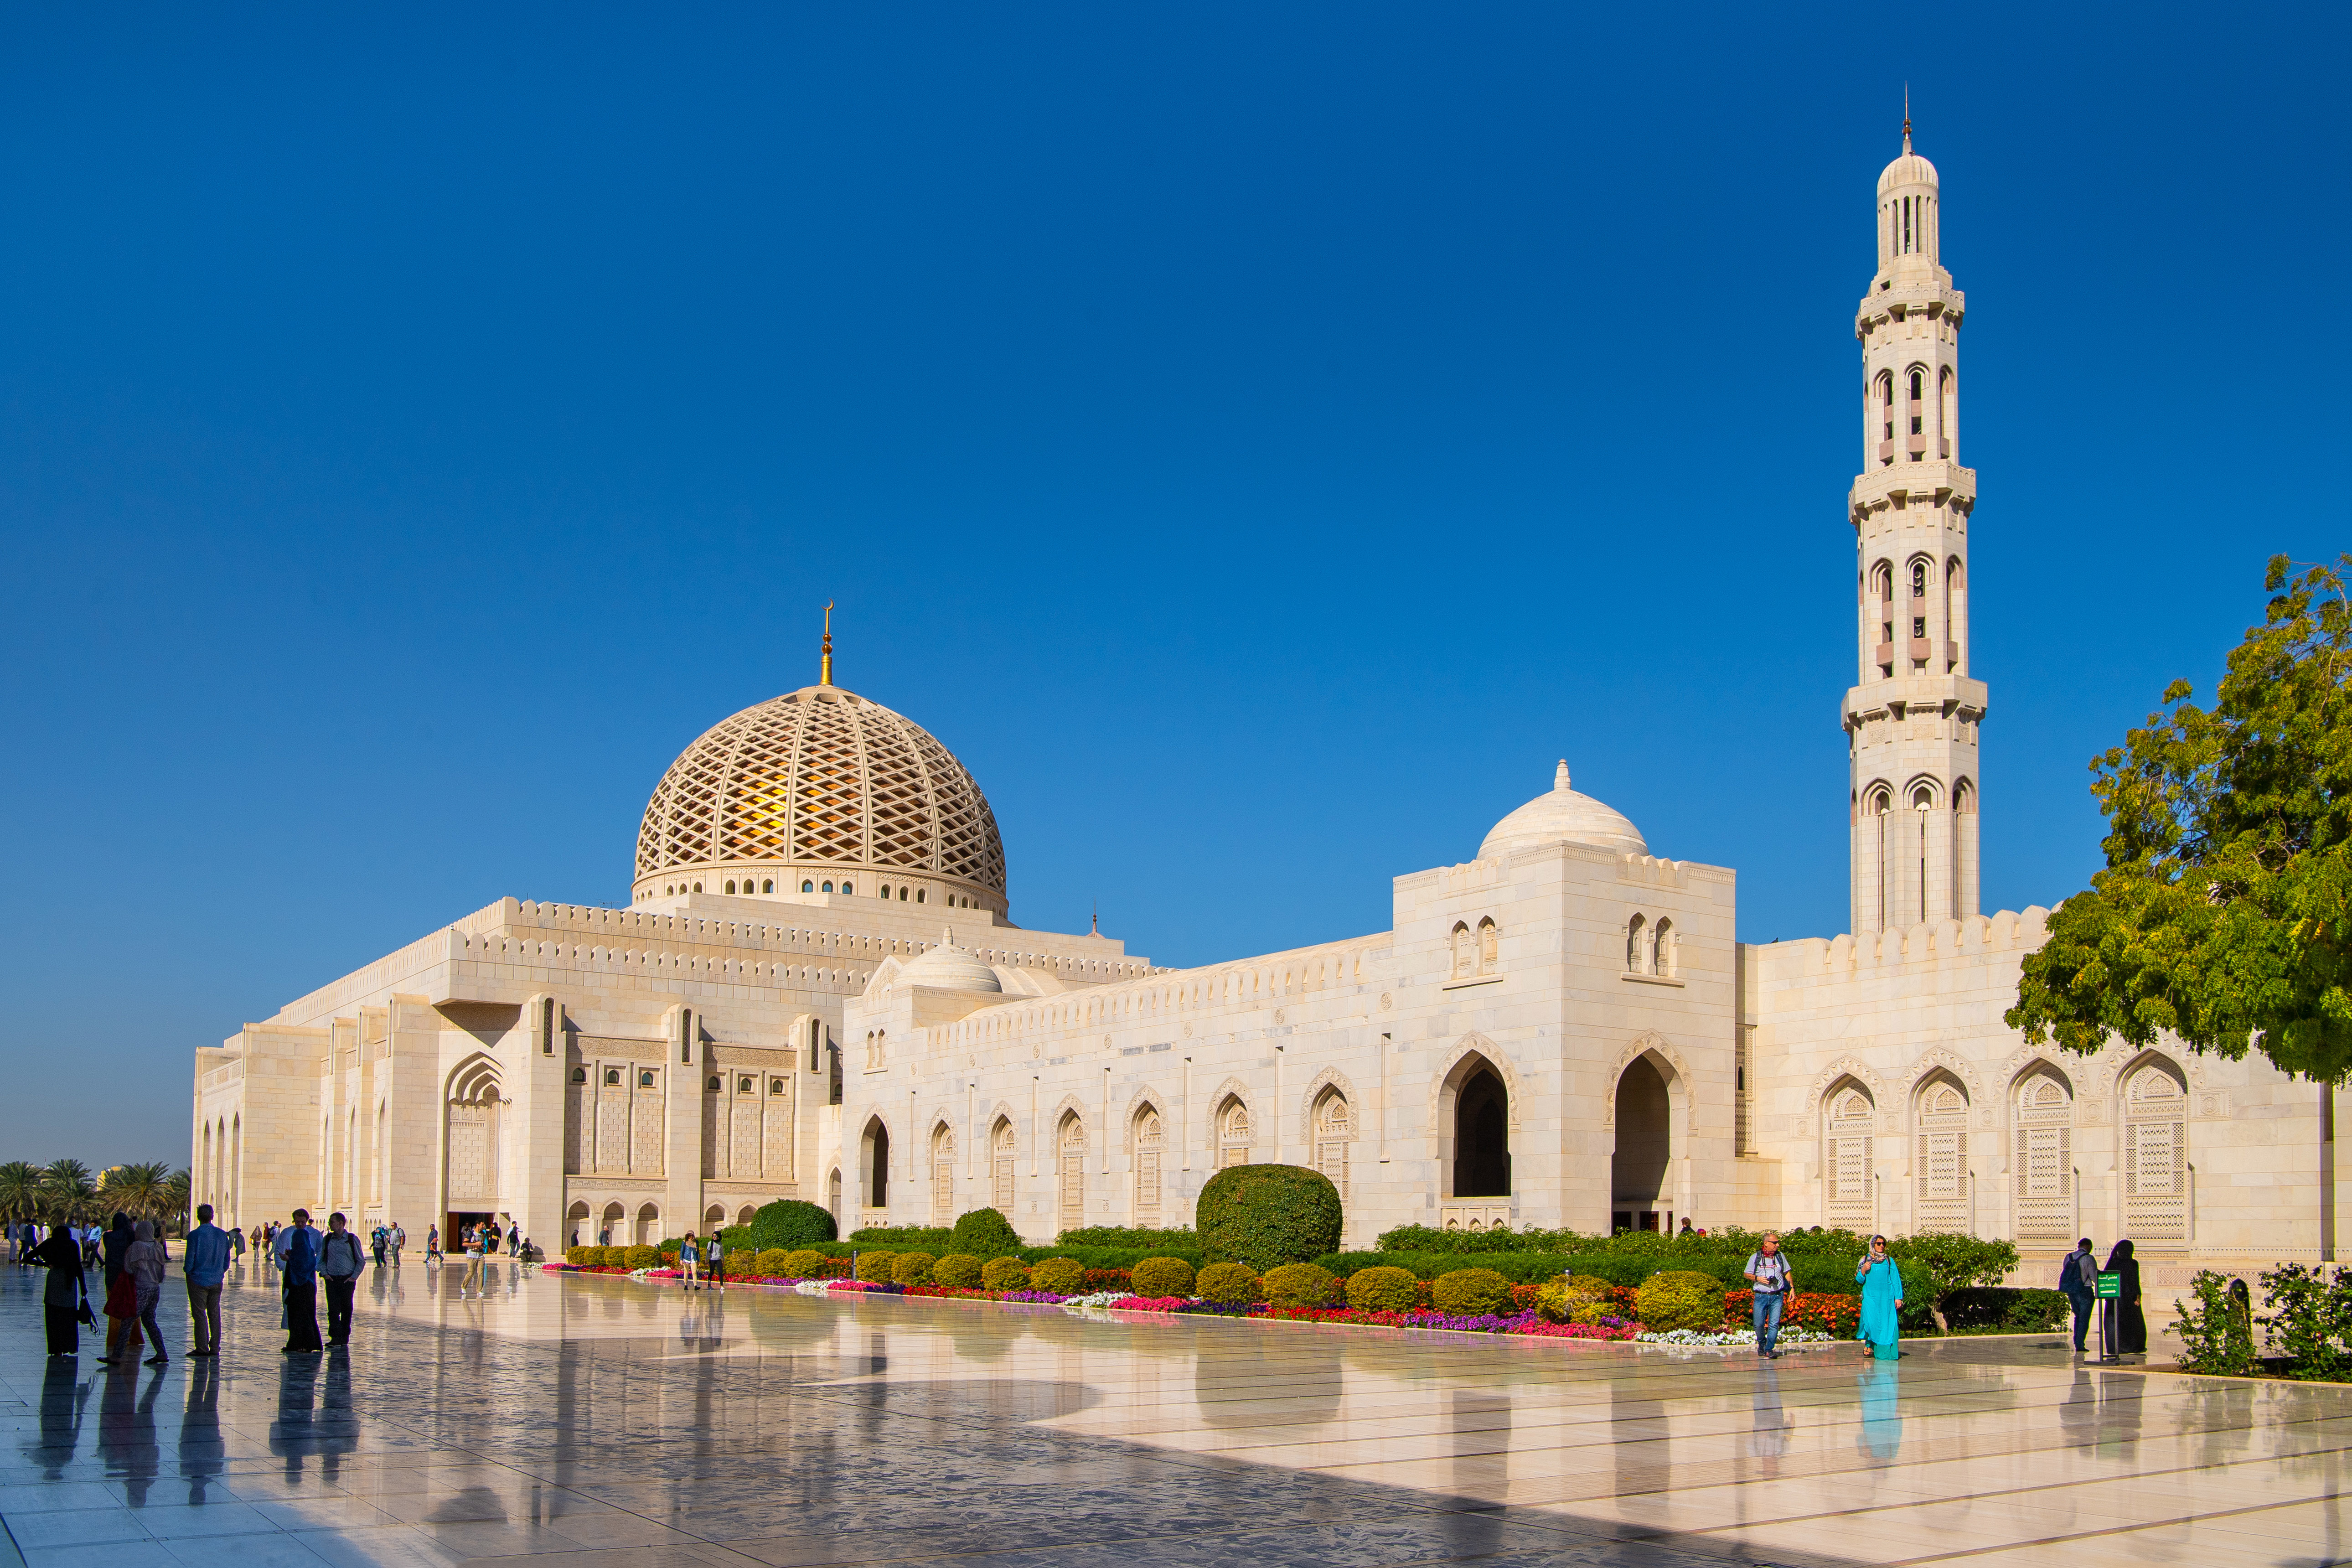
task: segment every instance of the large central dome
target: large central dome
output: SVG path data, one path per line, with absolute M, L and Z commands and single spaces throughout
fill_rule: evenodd
M 735 714 L 701 735 L 673 763 L 656 788 L 644 815 L 636 850 L 635 895 L 639 900 L 690 891 L 793 894 L 807 891 L 1007 911 L 1005 859 L 993 814 L 971 773 L 929 732 L 888 709 L 826 682 L 788 693 Z

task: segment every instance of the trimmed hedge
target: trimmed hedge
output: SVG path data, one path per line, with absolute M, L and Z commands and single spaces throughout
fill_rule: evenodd
M 1438 1310 L 1449 1314 L 1470 1316 L 1498 1312 L 1510 1304 L 1513 1282 L 1496 1271 L 1481 1266 L 1456 1269 L 1439 1276 L 1432 1285 L 1432 1302 Z
M 943 1226 L 863 1227 L 852 1232 L 846 1240 L 861 1247 L 875 1247 L 933 1249 L 943 1247 L 950 1244 L 950 1231 Z
M 929 1252 L 911 1250 L 896 1255 L 890 1278 L 896 1283 L 911 1286 L 929 1283 L 936 1258 Z
M 1342 1223 L 1342 1207 L 1335 1185 L 1321 1173 L 1297 1165 L 1242 1164 L 1219 1171 L 1204 1184 L 1196 1204 L 1196 1226 L 1206 1257 L 1214 1261 L 1239 1261 L 1261 1270 L 1287 1263 L 1309 1261 L 1337 1249 Z
M 839 1233 L 830 1212 L 804 1200 L 777 1200 L 758 1208 L 748 1225 L 721 1228 L 720 1238 L 730 1251 L 760 1251 L 777 1247 L 788 1250 L 814 1243 L 834 1241 Z
M 1285 1308 L 1318 1308 L 1332 1304 L 1334 1293 L 1339 1284 L 1336 1275 L 1312 1263 L 1283 1264 L 1266 1271 L 1261 1283 L 1266 1301 L 1272 1306 Z
M 750 1271 L 755 1277 L 781 1277 L 785 1275 L 787 1260 L 791 1255 L 782 1248 L 765 1248 L 757 1253 L 751 1258 Z
M 656 1247 L 647 1245 L 635 1245 L 622 1248 L 610 1249 L 624 1253 L 619 1265 L 633 1269 L 659 1268 L 663 1262 L 662 1256 Z
M 1408 1269 L 1386 1266 L 1372 1266 L 1357 1270 L 1347 1279 L 1346 1294 L 1349 1306 L 1359 1310 L 1406 1311 L 1416 1309 L 1421 1303 L 1421 1281 Z
M 1194 1290 L 1197 1272 L 1193 1264 L 1179 1257 L 1155 1257 L 1143 1259 L 1135 1265 L 1130 1272 L 1130 1286 L 1136 1295 L 1148 1298 L 1191 1297 Z
M 1195 1287 L 1202 1299 L 1227 1305 L 1252 1304 L 1264 1299 L 1262 1283 L 1257 1274 L 1245 1264 L 1234 1261 L 1213 1264 L 1200 1271 Z
M 1000 1257 L 989 1261 L 982 1269 L 982 1282 L 984 1289 L 998 1291 L 1025 1290 L 1030 1284 L 1030 1269 L 1024 1261 L 1015 1257 Z
M 898 1254 L 887 1250 L 864 1250 L 856 1257 L 856 1276 L 861 1281 L 878 1283 L 892 1283 L 894 1268 Z
M 1003 1215 L 993 1207 L 984 1207 L 961 1215 L 945 1244 L 954 1251 L 992 1258 L 1014 1253 L 1022 1249 L 1022 1239 Z
M 1082 1289 L 1086 1269 L 1082 1263 L 1067 1257 L 1055 1257 L 1034 1263 L 1030 1269 L 1030 1286 L 1035 1290 L 1064 1296 L 1078 1294 Z
M 1153 1249 L 1161 1254 L 1187 1255 L 1198 1252 L 1201 1243 L 1197 1233 L 1190 1228 L 1164 1228 L 1106 1226 L 1083 1227 L 1061 1232 L 1057 1240 L 1066 1246 L 1097 1247 Z
M 1747 1253 L 1731 1258 L 1648 1257 L 1623 1254 L 1496 1253 L 1473 1256 L 1476 1266 L 1490 1268 L 1518 1284 L 1543 1284 L 1570 1274 L 1601 1279 L 1614 1286 L 1636 1287 L 1656 1273 L 1668 1268 L 1708 1274 L 1728 1290 L 1748 1288 L 1742 1270 Z M 1337 1273 L 1349 1276 L 1364 1268 L 1383 1266 L 1402 1268 L 1425 1280 L 1465 1266 L 1465 1254 L 1353 1251 L 1323 1256 L 1314 1260 Z M 1791 1260 L 1795 1287 L 1801 1291 L 1855 1295 L 1852 1261 L 1811 1258 Z
M 1955 1332 L 2042 1332 L 2071 1327 L 2071 1307 L 2063 1293 L 2055 1289 L 2000 1288 L 1966 1288 L 1951 1292 L 1941 1304 L 1949 1329 Z
M 577 1246 L 565 1248 L 565 1262 L 577 1267 L 594 1267 L 602 1264 L 604 1248 L 598 1246 Z
M 829 1255 L 813 1248 L 804 1247 L 787 1252 L 779 1273 L 783 1277 L 799 1278 L 813 1278 L 820 1266 L 827 1261 Z
M 959 1289 L 971 1289 L 980 1287 L 983 1267 L 982 1260 L 976 1256 L 963 1253 L 950 1253 L 936 1260 L 931 1270 L 932 1282 L 941 1286 Z
M 1710 1274 L 1684 1269 L 1661 1271 L 1643 1283 L 1637 1295 L 1637 1314 L 1645 1329 L 1660 1332 L 1682 1330 L 1714 1331 L 1722 1329 L 1726 1317 L 1725 1291 L 1721 1282 Z

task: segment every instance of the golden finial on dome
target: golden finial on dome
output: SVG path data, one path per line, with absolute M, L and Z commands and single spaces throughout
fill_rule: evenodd
M 1908 89 L 1907 81 L 1905 85 L 1904 96 L 1903 151 L 1907 156 L 1912 151 L 1911 145 L 1912 127 L 1908 101 Z
M 833 686 L 833 658 L 830 629 L 830 616 L 835 605 L 829 601 L 824 609 L 824 628 L 821 652 L 820 686 Z

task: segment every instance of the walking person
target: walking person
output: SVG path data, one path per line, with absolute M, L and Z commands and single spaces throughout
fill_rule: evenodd
M 678 1254 L 678 1264 L 682 1278 L 682 1289 L 688 1290 L 697 1289 L 699 1276 L 700 1248 L 696 1233 L 689 1231 L 686 1234 Z
M 1885 1236 L 1875 1234 L 1870 1238 L 1869 1250 L 1857 1266 L 1856 1280 L 1863 1288 L 1858 1339 L 1867 1342 L 1876 1359 L 1899 1359 L 1899 1313 L 1903 1299 L 1903 1284 L 1898 1263 L 1888 1255 Z
M 1765 1233 L 1756 1252 L 1749 1257 L 1743 1271 L 1753 1288 L 1753 1318 L 1759 1357 L 1770 1360 L 1778 1357 L 1777 1343 L 1791 1278 L 1789 1261 L 1780 1253 L 1778 1233 Z
M 218 1354 L 221 1329 L 220 1295 L 231 1254 L 230 1233 L 213 1224 L 214 1207 L 208 1204 L 196 1206 L 197 1225 L 184 1243 L 183 1268 L 189 1302 L 190 1328 L 194 1342 L 188 1355 L 193 1359 L 214 1358 Z
M 229 1244 L 232 1262 L 241 1265 L 247 1250 L 245 1234 L 240 1228 L 229 1227 L 225 1233 Z
M 519 1261 L 522 1259 L 523 1248 L 523 1237 L 518 1223 L 510 1223 L 507 1237 L 508 1254 Z
M 281 1297 L 289 1339 L 282 1354 L 317 1353 L 322 1349 L 316 1313 L 319 1252 L 318 1233 L 310 1226 L 307 1210 L 294 1210 L 295 1224 L 279 1234 L 285 1247 L 278 1256 L 281 1274 Z
M 125 1357 L 134 1359 L 144 1340 L 138 1320 L 136 1284 L 125 1266 L 130 1249 L 137 1238 L 126 1213 L 117 1212 L 101 1239 L 101 1278 L 104 1289 L 104 1313 L 109 1318 L 106 1354 L 98 1359 L 98 1364 L 110 1365 Z
M 478 1298 L 481 1295 L 484 1274 L 483 1227 L 477 1224 L 465 1226 L 460 1235 L 466 1262 L 465 1273 L 461 1278 L 459 1296 L 462 1300 L 470 1292 Z
M 142 1218 L 134 1224 L 134 1240 L 125 1256 L 125 1270 L 133 1282 L 135 1307 L 140 1322 L 155 1352 L 144 1363 L 154 1368 L 167 1364 L 170 1360 L 156 1315 L 168 1263 L 168 1250 L 156 1237 L 155 1225 Z
M 2073 1348 L 2075 1354 L 2087 1354 L 2086 1337 L 2095 1301 L 2095 1280 L 2098 1268 L 2091 1237 L 2079 1238 L 2077 1247 L 2062 1261 L 2058 1287 L 2064 1293 L 2073 1312 Z
M 425 1251 L 425 1260 L 428 1265 L 440 1259 L 442 1255 L 438 1227 L 436 1223 L 428 1225 Z
M 714 1230 L 708 1242 L 706 1249 L 706 1258 L 711 1288 L 724 1292 L 724 1249 L 719 1230 Z
M 2111 1251 L 2105 1272 L 2120 1276 L 2115 1308 L 2116 1343 L 2111 1348 L 2117 1353 L 2145 1355 L 2147 1349 L 2147 1331 L 2143 1310 L 2140 1270 L 2134 1258 L 2134 1244 L 2126 1239 L 2118 1241 Z
M 93 1322 L 80 1246 L 66 1227 L 57 1227 L 35 1253 L 35 1262 L 48 1268 L 43 1297 L 47 1352 L 51 1357 L 78 1355 L 79 1325 Z
M 319 1267 L 327 1299 L 328 1310 L 327 1345 L 339 1346 L 348 1343 L 356 1283 L 362 1266 L 357 1236 L 347 1229 L 346 1216 L 338 1211 L 330 1214 L 328 1233 L 321 1238 Z
M 391 1228 L 390 1238 L 390 1248 L 393 1266 L 396 1270 L 400 1266 L 401 1253 L 405 1244 L 405 1231 L 395 1220 Z
M 371 1228 L 370 1246 L 374 1268 L 380 1271 L 385 1264 L 388 1238 L 386 1228 L 381 1222 Z

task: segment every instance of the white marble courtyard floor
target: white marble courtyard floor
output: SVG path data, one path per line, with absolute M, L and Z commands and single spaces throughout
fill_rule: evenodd
M 530 1557 L 530 1568 L 778 1568 L 915 1560 L 968 1568 L 1476 1563 L 1497 1565 L 1916 1563 L 2312 1564 L 2352 1560 L 2338 1498 L 2352 1437 L 2352 1388 L 2197 1379 L 2073 1365 L 2057 1338 L 1917 1343 L 1901 1363 L 1864 1363 L 1849 1346 L 1759 1364 L 1754 1358 L 1400 1331 L 1274 1327 L 1197 1319 L 1086 1321 L 1049 1309 L 809 1299 L 750 1288 L 715 1297 L 503 1268 L 488 1300 L 457 1300 L 455 1270 L 430 1274 L 415 1261 L 365 1288 L 352 1347 L 328 1356 L 282 1358 L 274 1288 L 232 1276 L 226 1355 L 215 1364 L 184 1359 L 184 1301 L 166 1291 L 171 1367 L 110 1370 L 42 1355 L 36 1272 L 0 1266 L 0 1409 L 12 1446 L 0 1458 L 0 1568 L 13 1548 L 31 1568 L 359 1568 Z

